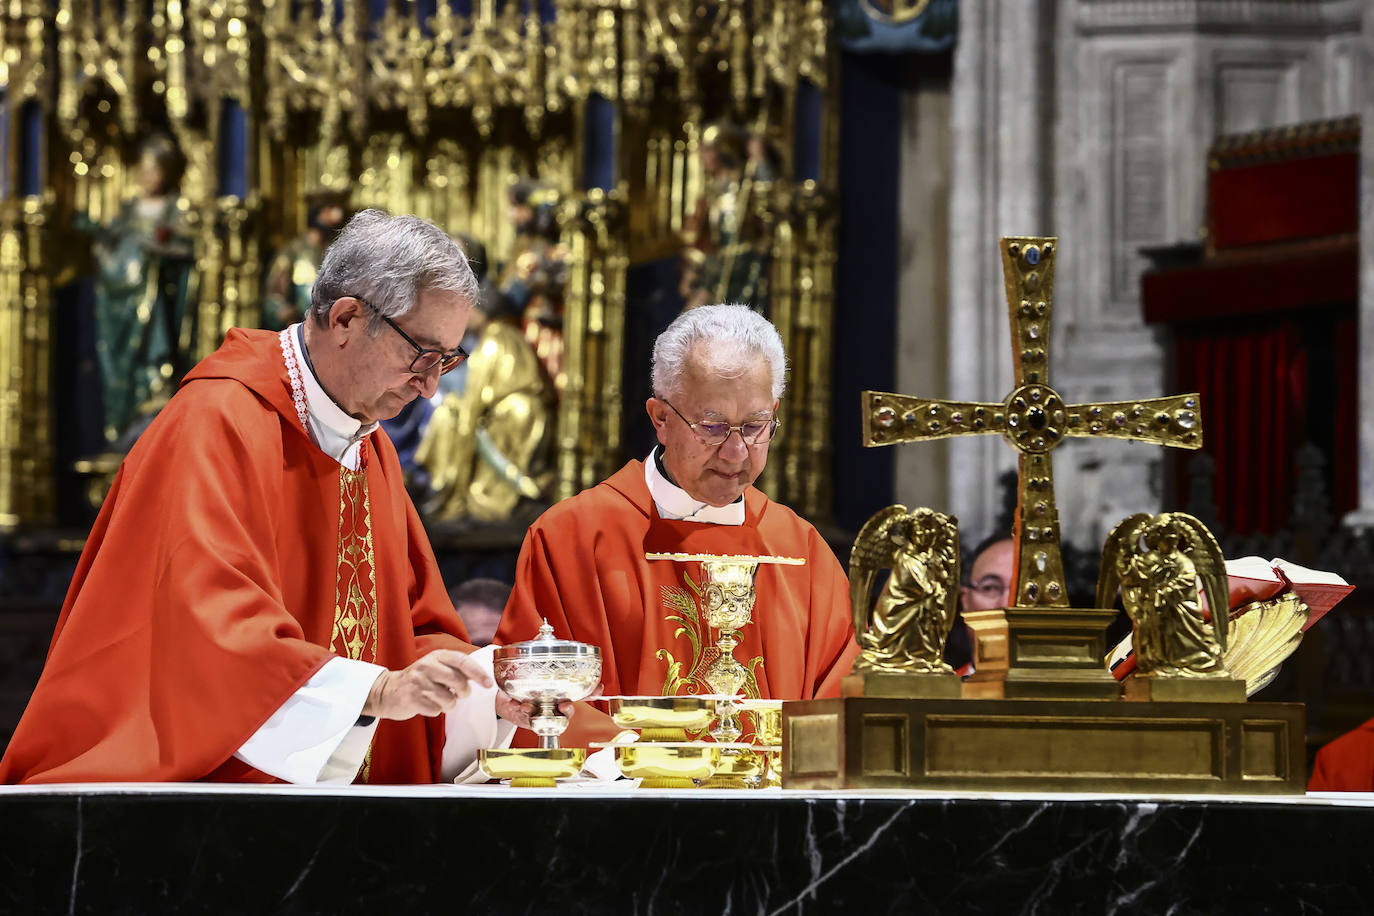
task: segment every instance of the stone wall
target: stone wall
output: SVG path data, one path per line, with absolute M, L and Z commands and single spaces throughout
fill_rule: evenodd
M 1145 265 L 1140 248 L 1199 239 L 1203 225 L 1207 146 L 1219 134 L 1351 114 L 1372 103 L 1362 97 L 1361 60 L 1371 21 L 1360 0 L 991 0 L 963 5 L 953 88 L 953 187 L 950 217 L 949 392 L 952 397 L 1000 401 L 1011 385 L 1007 322 L 996 244 L 1001 235 L 1059 235 L 1051 380 L 1070 403 L 1166 395 L 1164 349 L 1140 316 L 1139 277 Z M 1055 453 L 1063 537 L 1081 546 L 1099 544 L 1113 523 L 1132 511 L 1159 511 L 1165 498 L 1161 449 L 1133 443 L 1072 440 Z M 987 531 L 996 515 L 997 474 L 1014 464 L 1014 451 L 989 436 L 950 443 L 948 504 L 968 531 Z M 1366 410 L 1364 495 L 1374 509 L 1374 433 Z M 1368 175 L 1365 171 L 1365 298 L 1374 297 Z M 1374 352 L 1367 321 L 1365 352 Z M 1364 389 L 1374 388 L 1367 362 Z

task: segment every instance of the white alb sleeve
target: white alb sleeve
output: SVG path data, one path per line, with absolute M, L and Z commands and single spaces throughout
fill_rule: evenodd
M 362 765 L 376 729 L 376 719 L 369 718 L 366 724 L 359 724 L 361 712 L 373 684 L 386 669 L 381 666 L 361 661 L 337 657 L 328 661 L 269 718 L 265 724 L 241 746 L 234 756 L 265 773 L 295 784 L 352 783 Z
M 494 686 L 485 688 L 473 683 L 469 695 L 459 701 L 445 717 L 446 738 L 441 761 L 441 775 L 444 782 L 485 781 L 486 777 L 478 768 L 478 750 L 485 748 L 501 748 L 509 746 L 517 726 L 497 716 L 495 704 L 498 689 Z M 469 658 L 480 663 L 486 672 L 491 675 L 495 646 L 486 646 L 471 654 Z

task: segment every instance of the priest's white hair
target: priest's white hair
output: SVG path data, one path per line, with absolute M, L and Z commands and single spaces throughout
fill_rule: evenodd
M 772 395 L 775 400 L 781 398 L 785 388 L 786 359 L 780 334 L 769 321 L 745 305 L 735 304 L 718 304 L 691 309 L 678 316 L 656 340 L 653 351 L 652 384 L 655 397 L 670 398 L 679 395 L 689 360 L 695 359 L 699 367 L 721 377 L 736 378 L 757 366 L 760 360 L 767 362 L 772 378 Z
M 311 312 L 319 326 L 326 326 L 333 303 L 341 297 L 355 297 L 366 302 L 391 319 L 409 312 L 423 290 L 449 291 L 472 303 L 478 296 L 479 284 L 462 250 L 447 234 L 428 221 L 409 215 L 392 216 L 378 209 L 366 209 L 353 216 L 327 251 L 311 291 Z M 382 322 L 375 313 L 369 315 L 368 331 L 374 335 L 380 332 Z

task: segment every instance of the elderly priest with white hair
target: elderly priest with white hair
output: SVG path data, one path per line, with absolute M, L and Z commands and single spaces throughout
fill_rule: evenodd
M 601 484 L 550 508 L 531 526 L 519 556 L 515 585 L 496 638 L 502 644 L 533 638 L 545 617 L 558 636 L 598 645 L 603 659 L 603 690 L 608 695 L 672 695 L 712 693 L 703 676 L 714 655 L 706 628 L 701 563 L 645 559 L 649 553 L 803 558 L 804 565 L 763 564 L 758 567 L 753 621 L 741 629 L 735 655 L 750 674 L 742 690 L 751 697 L 792 700 L 836 696 L 858 650 L 854 637 L 846 577 L 829 546 L 812 525 L 752 486 L 766 465 L 785 382 L 786 361 L 779 333 L 766 319 L 742 305 L 712 305 L 684 311 L 658 338 L 653 351 L 652 395 L 645 404 L 659 443 L 643 461 L 633 460 Z M 613 737 L 618 731 L 605 714 L 583 709 L 561 742 L 570 746 Z
M 0 782 L 183 781 L 423 783 L 449 779 L 471 765 L 478 749 L 503 743 L 516 724 L 528 724 L 528 710 L 494 688 L 490 658 L 475 652 L 447 595 L 423 527 L 405 490 L 397 454 L 378 424 L 415 398 L 433 396 L 439 377 L 466 357 L 460 345 L 478 286 L 466 259 L 448 235 L 420 219 L 372 210 L 358 213 L 327 252 L 312 291 L 309 317 L 279 333 L 233 329 L 219 349 L 193 369 L 123 462 L 89 537 L 60 616 L 42 677 L 0 765 Z

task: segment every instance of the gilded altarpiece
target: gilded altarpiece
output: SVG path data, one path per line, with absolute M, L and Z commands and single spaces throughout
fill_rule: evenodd
M 482 240 L 498 260 L 514 241 L 505 198 L 515 178 L 533 178 L 558 191 L 560 241 L 570 254 L 564 306 L 567 382 L 559 403 L 557 497 L 570 495 L 605 478 L 623 461 L 622 414 L 648 392 L 623 390 L 625 360 L 649 357 L 625 352 L 626 274 L 633 263 L 674 254 L 705 184 L 699 147 L 713 124 L 732 123 L 776 151 L 768 170 L 750 174 L 736 199 L 753 229 L 748 252 L 765 265 L 766 310 L 784 335 L 792 366 L 783 422 L 763 486 L 813 518 L 829 515 L 830 359 L 834 250 L 834 121 L 828 12 L 821 0 L 699 3 L 688 0 L 467 0 L 301 3 L 284 0 L 172 0 L 119 4 L 90 0 L 15 0 L 0 7 L 0 82 L 5 86 L 0 194 L 0 527 L 51 524 L 55 510 L 52 289 L 90 269 L 87 242 L 70 229 L 76 213 L 101 222 L 131 194 L 137 147 L 154 131 L 173 137 L 187 163 L 179 191 L 194 246 L 194 311 L 186 356 L 194 361 L 214 349 L 228 328 L 258 324 L 264 265 L 270 253 L 304 230 L 308 192 L 348 190 L 352 205 L 412 212 Z

